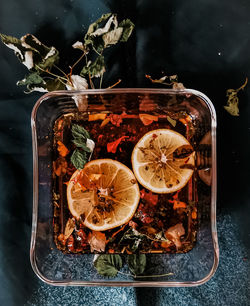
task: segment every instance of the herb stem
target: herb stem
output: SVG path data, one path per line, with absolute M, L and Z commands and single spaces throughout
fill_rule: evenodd
M 248 81 L 248 79 L 246 76 L 246 79 L 244 83 L 241 87 L 236 90 L 236 92 L 238 92 L 243 89 L 245 89 L 243 88 L 247 85 Z
M 100 86 L 99 84 L 100 90 L 102 88 L 103 74 L 101 74 L 100 81 Z
M 63 80 L 67 81 L 69 80 L 65 78 L 55 74 L 47 70 L 42 69 L 42 68 L 37 65 L 36 64 L 36 68 L 37 68 L 42 71 L 51 75 L 59 79 L 63 79 Z
M 53 64 L 53 68 L 54 67 L 57 69 L 67 78 L 67 74 L 59 67 L 57 65 Z
M 119 84 L 122 80 L 120 78 L 116 83 L 108 87 L 107 89 L 111 89 Z
M 89 82 L 92 89 L 94 89 L 95 88 L 93 83 L 91 77 L 90 73 L 88 73 L 89 78 Z M 86 66 L 88 66 L 88 61 L 86 53 L 85 52 Z
M 71 71 L 70 69 L 70 75 L 72 75 L 72 72 L 74 68 L 84 57 L 86 53 L 85 54 L 85 50 L 82 55 L 80 57 L 72 66 L 71 68 L 70 66 Z

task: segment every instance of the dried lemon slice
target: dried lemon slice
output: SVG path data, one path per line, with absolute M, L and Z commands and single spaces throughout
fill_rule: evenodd
M 69 209 L 72 215 L 78 219 L 81 217 L 84 221 L 84 225 L 89 228 L 96 231 L 104 231 L 121 225 L 127 222 L 132 218 L 139 203 L 140 195 L 138 184 L 132 171 L 125 165 L 117 161 L 109 159 L 100 159 L 91 161 L 85 165 L 84 169 L 75 171 L 70 180 L 67 189 L 67 197 Z
M 157 129 L 149 132 L 142 137 L 136 145 L 132 154 L 132 163 L 134 174 L 141 185 L 155 193 L 172 193 L 184 187 L 193 174 L 194 162 L 194 157 L 195 153 L 187 139 L 180 134 L 172 130 L 166 129 Z

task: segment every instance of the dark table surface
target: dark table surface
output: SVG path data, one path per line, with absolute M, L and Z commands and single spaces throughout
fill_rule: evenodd
M 161 0 L 156 1 L 144 0 L 45 0 L 6 0 L 0 2 L 0 32 L 18 37 L 30 32 L 48 45 L 52 45 L 64 51 L 65 65 L 72 52 L 72 43 L 83 38 L 89 24 L 97 19 L 101 14 L 112 11 L 118 13 L 119 18 L 130 18 L 136 25 L 136 29 L 128 44 L 109 50 L 104 86 L 114 83 L 118 78 L 122 79 L 121 87 L 153 87 L 145 77 L 146 73 L 160 78 L 163 72 L 168 75 L 177 74 L 186 87 L 200 90 L 210 98 L 215 106 L 218 118 L 217 140 L 218 144 L 218 230 L 220 249 L 220 265 L 215 275 L 208 283 L 196 288 L 86 288 L 52 287 L 42 283 L 34 274 L 29 263 L 29 248 L 31 232 L 32 198 L 32 150 L 30 120 L 30 114 L 35 102 L 41 95 L 37 93 L 26 95 L 15 85 L 16 81 L 22 79 L 26 72 L 25 67 L 20 64 L 9 49 L 0 43 L 0 218 L 0 305 L 167 305 L 250 305 L 250 223 L 249 219 L 250 211 L 249 165 L 250 149 L 250 105 L 249 101 L 250 85 L 240 95 L 240 117 L 232 117 L 223 108 L 226 102 L 226 89 L 241 87 L 246 77 L 250 77 L 250 2 L 246 0 L 181 0 L 177 1 Z

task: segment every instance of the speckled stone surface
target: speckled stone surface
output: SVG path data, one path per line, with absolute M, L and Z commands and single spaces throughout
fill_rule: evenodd
M 106 12 L 117 12 L 120 17 L 132 19 L 136 25 L 136 30 L 128 45 L 109 50 L 107 57 L 107 72 L 103 83 L 106 87 L 122 78 L 121 87 L 152 87 L 151 83 L 144 77 L 146 73 L 158 78 L 165 74 L 178 74 L 180 80 L 187 87 L 202 91 L 211 99 L 215 106 L 218 118 L 217 140 L 218 144 L 218 225 L 220 252 L 220 265 L 215 275 L 207 284 L 194 288 L 103 288 L 51 287 L 41 282 L 33 273 L 29 260 L 32 208 L 32 152 L 30 116 L 33 105 L 40 95 L 36 93 L 27 96 L 16 85 L 16 81 L 22 79 L 27 72 L 18 62 L 10 50 L 0 44 L 0 280 L 0 305 L 142 305 L 205 305 L 250 306 L 250 228 L 249 224 L 250 206 L 249 180 L 250 166 L 249 162 L 250 150 L 250 105 L 249 101 L 250 85 L 240 95 L 240 117 L 234 119 L 222 109 L 226 102 L 225 91 L 229 88 L 238 88 L 244 81 L 246 76 L 250 77 L 250 2 L 246 0 L 181 0 L 177 1 L 163 0 L 11 0 L 0 1 L 0 32 L 18 37 L 28 33 L 35 34 L 40 40 L 65 52 L 62 56 L 67 67 L 66 58 L 73 56 L 71 45 L 77 40 L 81 40 L 89 24 Z
M 102 288 L 104 287 L 92 288 L 53 287 L 40 283 L 38 288 L 34 291 L 27 301 L 26 305 L 120 305 L 179 305 L 231 305 L 249 305 L 250 297 L 250 276 L 249 278 L 250 264 L 249 259 L 247 259 L 247 251 L 237 238 L 237 234 L 238 229 L 233 220 L 229 215 L 225 215 L 218 218 L 218 227 L 220 246 L 220 265 L 214 277 L 207 283 L 198 287 L 192 288 Z

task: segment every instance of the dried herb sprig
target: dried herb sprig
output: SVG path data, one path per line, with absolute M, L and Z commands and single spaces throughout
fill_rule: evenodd
M 60 59 L 58 50 L 54 47 L 49 47 L 42 43 L 33 34 L 27 34 L 19 39 L 5 34 L 0 34 L 0 38 L 5 45 L 14 51 L 19 60 L 26 66 L 29 72 L 23 79 L 17 82 L 17 85 L 26 86 L 27 90 L 25 93 L 29 93 L 35 91 L 44 92 L 67 89 L 70 90 L 78 90 L 87 89 L 88 87 L 95 88 L 96 79 L 99 79 L 99 86 L 101 89 L 104 74 L 106 70 L 104 52 L 107 48 L 122 42 L 127 42 L 133 31 L 134 25 L 128 18 L 118 23 L 117 14 L 108 13 L 103 15 L 96 21 L 90 25 L 86 34 L 82 42 L 78 41 L 71 46 L 81 51 L 79 58 L 73 65 L 69 66 L 69 72 L 64 72 L 58 65 Z M 73 71 L 78 67 L 78 73 L 73 75 Z M 83 61 L 84 63 L 80 68 L 80 65 Z
M 246 86 L 248 82 L 248 78 L 247 77 L 243 85 L 237 89 L 229 89 L 226 91 L 226 95 L 228 99 L 227 101 L 227 105 L 223 107 L 225 108 L 225 109 L 230 115 L 235 116 L 239 116 L 239 102 L 238 93 L 239 91 L 244 89 Z
M 164 76 L 159 79 L 151 79 L 153 78 L 149 75 L 145 75 L 145 77 L 149 79 L 152 83 L 162 84 L 163 85 L 170 86 L 174 89 L 185 89 L 183 83 L 178 82 L 178 77 L 177 75 L 165 76 Z

